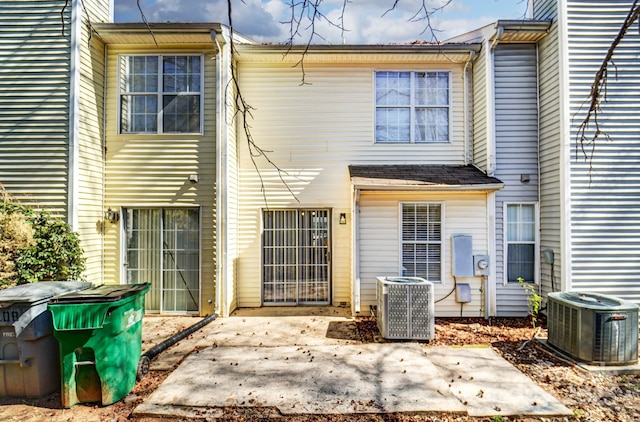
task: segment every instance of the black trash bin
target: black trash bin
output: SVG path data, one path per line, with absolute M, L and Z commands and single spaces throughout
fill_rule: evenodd
M 53 328 L 51 314 L 47 309 L 47 301 L 52 297 L 60 294 L 88 289 L 93 284 L 82 282 L 38 282 L 0 290 L 0 397 L 41 397 L 56 391 L 60 386 L 60 368 L 58 343 L 53 335 Z

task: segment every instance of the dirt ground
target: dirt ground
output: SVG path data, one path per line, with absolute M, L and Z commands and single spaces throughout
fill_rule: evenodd
M 569 361 L 559 358 L 538 341 L 531 341 L 534 336 L 546 337 L 546 331 L 542 320 L 542 328 L 534 329 L 528 319 L 515 319 L 495 318 L 490 321 L 482 319 L 436 319 L 436 338 L 423 346 L 489 344 L 501 355 L 574 412 L 574 418 L 475 418 L 457 415 L 439 414 L 416 415 L 404 414 L 369 415 L 345 415 L 283 416 L 274 408 L 225 408 L 222 417 L 216 420 L 233 421 L 248 421 L 261 420 L 294 422 L 331 421 L 341 422 L 396 421 L 406 422 L 413 421 L 514 421 L 614 421 L 627 422 L 640 420 L 640 376 L 618 376 L 587 372 Z M 101 407 L 96 405 L 80 404 L 68 409 L 61 409 L 59 392 L 40 399 L 16 399 L 0 398 L 0 421 L 99 421 L 118 422 L 132 420 L 140 422 L 155 422 L 169 419 L 136 418 L 131 415 L 135 407 L 154 391 L 178 364 L 177 361 L 170 370 L 152 370 L 143 377 L 126 398 L 110 406 Z M 143 325 L 143 351 L 198 321 L 193 318 L 144 318 Z M 363 343 L 380 341 L 374 318 L 358 318 L 349 337 Z

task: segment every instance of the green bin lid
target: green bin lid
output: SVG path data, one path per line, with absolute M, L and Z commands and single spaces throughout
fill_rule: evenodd
M 110 285 L 102 285 L 91 289 L 63 294 L 52 298 L 49 302 L 51 304 L 69 304 L 92 303 L 115 302 L 142 292 L 146 293 L 149 287 L 149 283 L 142 283 L 140 284 Z

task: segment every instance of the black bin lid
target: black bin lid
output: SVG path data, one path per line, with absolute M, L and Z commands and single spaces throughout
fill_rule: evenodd
M 30 306 L 46 300 L 52 297 L 70 292 L 87 289 L 93 286 L 92 283 L 86 282 L 56 281 L 44 281 L 40 282 L 20 285 L 8 289 L 0 290 L 0 308 L 7 308 L 16 304 L 25 304 Z
M 102 285 L 91 289 L 63 294 L 52 298 L 48 303 L 55 304 L 91 303 L 115 302 L 140 293 L 148 288 L 149 283 L 142 283 L 140 284 L 108 285 Z

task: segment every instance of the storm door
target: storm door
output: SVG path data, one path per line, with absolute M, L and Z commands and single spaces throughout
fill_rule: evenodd
M 126 279 L 128 283 L 150 282 L 151 286 L 145 298 L 145 307 L 147 311 L 165 313 L 193 313 L 199 311 L 200 281 L 200 248 L 199 209 L 185 209 L 156 208 L 152 209 L 125 209 L 124 214 L 124 229 L 126 237 L 125 265 Z
M 325 305 L 330 303 L 330 229 L 329 225 L 330 215 L 329 210 L 302 209 L 304 210 L 266 210 L 263 215 L 263 252 L 262 281 L 263 303 L 267 305 Z

